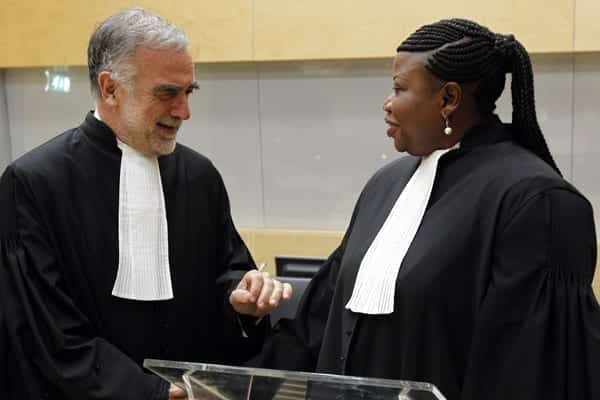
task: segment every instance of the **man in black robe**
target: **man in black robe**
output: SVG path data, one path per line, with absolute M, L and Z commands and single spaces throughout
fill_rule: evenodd
M 138 8 L 115 14 L 104 21 L 92 35 L 88 51 L 91 83 L 97 106 L 78 127 L 67 131 L 10 164 L 0 180 L 0 347 L 1 399 L 153 399 L 182 398 L 186 394 L 140 367 L 145 358 L 238 364 L 259 350 L 269 321 L 261 318 L 291 294 L 289 288 L 254 269 L 254 262 L 234 226 L 222 177 L 207 158 L 175 142 L 178 127 L 190 116 L 188 96 L 195 87 L 194 69 L 184 34 L 178 27 Z

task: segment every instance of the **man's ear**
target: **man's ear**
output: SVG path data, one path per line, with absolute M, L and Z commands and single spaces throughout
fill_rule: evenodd
M 446 119 L 460 106 L 462 99 L 463 92 L 462 88 L 458 83 L 454 82 L 446 82 L 441 89 L 441 113 L 443 118 Z
M 108 71 L 103 71 L 98 74 L 97 80 L 99 89 L 99 94 L 100 100 L 108 104 L 109 105 L 113 106 L 118 104 L 116 97 L 116 92 L 118 85 L 117 81 L 111 78 L 111 73 Z

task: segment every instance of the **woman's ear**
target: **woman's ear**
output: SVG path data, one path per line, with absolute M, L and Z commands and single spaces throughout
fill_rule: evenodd
M 460 105 L 462 100 L 462 96 L 463 92 L 461 87 L 458 83 L 454 82 L 446 82 L 441 89 L 441 113 L 444 119 L 447 119 Z

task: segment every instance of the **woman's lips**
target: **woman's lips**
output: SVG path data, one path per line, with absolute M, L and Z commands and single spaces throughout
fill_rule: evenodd
M 388 137 L 392 137 L 397 127 L 399 127 L 399 124 L 395 123 L 396 122 L 391 121 L 386 118 L 385 121 L 389 126 L 388 130 L 387 131 L 387 135 Z

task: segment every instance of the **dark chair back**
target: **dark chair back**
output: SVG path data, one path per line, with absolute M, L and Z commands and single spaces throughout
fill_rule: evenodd
M 271 323 L 273 327 L 281 318 L 292 319 L 295 317 L 299 304 L 304 292 L 311 280 L 311 278 L 301 277 L 278 276 L 277 279 L 283 283 L 289 283 L 293 289 L 293 293 L 292 297 L 289 301 L 282 303 L 274 310 L 270 314 Z

